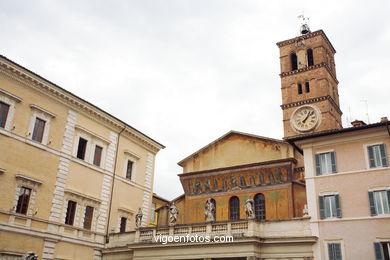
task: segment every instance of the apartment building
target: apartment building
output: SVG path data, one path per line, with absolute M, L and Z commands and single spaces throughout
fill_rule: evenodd
M 1 55 L 0 58 L 0 228 L 0 259 L 17 259 L 29 252 L 37 255 L 39 259 L 101 259 L 101 252 L 110 232 L 124 232 L 135 228 L 135 215 L 140 207 L 143 213 L 142 225 L 146 227 L 149 223 L 152 202 L 155 155 L 164 146 L 126 123 Z
M 390 247 L 390 174 L 389 162 L 390 132 L 390 125 L 386 117 L 381 122 L 367 125 L 361 121 L 355 121 L 353 127 L 316 133 L 288 139 L 303 150 L 305 168 L 308 208 L 313 235 L 319 238 L 318 242 L 314 246 L 314 259 L 323 260 L 368 259 L 385 260 L 389 259 Z

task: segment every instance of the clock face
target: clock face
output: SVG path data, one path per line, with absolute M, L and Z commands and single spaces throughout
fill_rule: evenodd
M 313 106 L 303 106 L 299 108 L 293 113 L 291 120 L 291 123 L 294 129 L 304 132 L 304 131 L 308 131 L 316 127 L 319 122 L 320 118 L 320 114 L 318 108 L 317 108 Z

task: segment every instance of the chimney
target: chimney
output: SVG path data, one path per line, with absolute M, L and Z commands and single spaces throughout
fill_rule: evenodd
M 381 123 L 388 122 L 388 118 L 386 117 L 381 117 L 381 122 L 380 120 Z
M 356 120 L 352 122 L 351 123 L 353 127 L 357 127 L 366 125 L 366 123 L 364 121 L 360 120 Z

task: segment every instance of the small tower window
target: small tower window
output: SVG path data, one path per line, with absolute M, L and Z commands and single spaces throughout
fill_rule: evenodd
M 308 81 L 307 83 L 306 81 L 305 86 L 306 93 L 309 93 L 310 91 L 310 85 Z
M 291 70 L 297 70 L 298 68 L 298 64 L 297 55 L 295 53 L 291 53 L 290 57 L 291 59 Z
M 298 86 L 298 94 L 302 94 L 303 93 L 302 90 L 302 84 L 299 83 Z
M 313 52 L 313 50 L 312 49 L 308 49 L 307 52 L 307 60 L 308 66 L 310 66 L 314 65 Z

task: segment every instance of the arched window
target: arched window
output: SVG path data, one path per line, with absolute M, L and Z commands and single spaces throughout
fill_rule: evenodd
M 298 68 L 298 64 L 297 55 L 295 53 L 291 53 L 290 57 L 291 59 L 291 70 L 297 70 Z
M 255 216 L 257 220 L 265 220 L 266 218 L 265 200 L 265 198 L 263 194 L 260 193 L 255 195 L 254 200 Z
M 298 86 L 298 94 L 302 94 L 303 93 L 302 90 L 302 84 L 299 83 Z
M 308 49 L 307 52 L 307 62 L 308 66 L 310 66 L 314 65 L 313 53 L 312 49 Z
M 306 93 L 310 92 L 310 86 L 309 82 L 306 82 L 305 85 Z
M 239 201 L 238 197 L 234 196 L 233 198 L 232 196 L 229 202 L 230 216 L 230 220 L 239 220 L 240 216 L 240 210 Z

